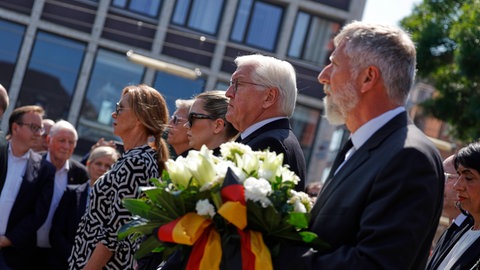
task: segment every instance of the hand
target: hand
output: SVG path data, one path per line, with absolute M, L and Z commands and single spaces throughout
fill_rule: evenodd
M 7 247 L 12 245 L 12 243 L 7 237 L 2 235 L 1 237 L 0 235 L 0 248 L 2 248 Z
M 92 144 L 91 150 L 93 150 L 98 147 L 101 146 L 109 146 L 115 148 L 116 148 L 116 145 L 114 141 L 112 140 L 106 141 L 102 136 L 93 146 Z

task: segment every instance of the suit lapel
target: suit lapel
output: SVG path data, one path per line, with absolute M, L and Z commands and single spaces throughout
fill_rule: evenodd
M 352 156 L 334 176 L 332 171 L 330 175 L 326 182 L 330 182 L 320 193 L 312 211 L 312 216 L 315 216 L 322 206 L 330 197 L 335 189 L 344 182 L 346 178 L 350 175 L 361 165 L 370 158 L 371 152 L 381 145 L 385 139 L 387 139 L 392 133 L 400 128 L 405 127 L 408 120 L 406 112 L 402 112 L 389 121 L 369 138 Z

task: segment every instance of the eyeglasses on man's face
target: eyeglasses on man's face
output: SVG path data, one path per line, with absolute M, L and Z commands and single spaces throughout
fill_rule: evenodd
M 192 127 L 195 119 L 207 119 L 214 120 L 216 119 L 212 116 L 200 113 L 198 113 L 190 112 L 188 118 L 188 124 L 191 128 Z
M 458 179 L 459 177 L 459 175 L 455 173 L 455 174 L 445 172 L 444 174 L 445 178 L 445 182 L 446 182 L 451 179 L 454 180 Z
M 268 88 L 269 86 L 264 85 L 251 82 L 249 82 L 239 81 L 238 79 L 234 79 L 229 81 L 229 86 L 234 88 L 233 89 L 234 93 L 236 93 L 238 89 L 238 85 L 243 84 L 247 84 L 259 86 Z
M 130 108 L 124 107 L 119 103 L 121 102 L 117 102 L 116 105 L 115 110 L 115 114 L 118 115 L 123 111 L 121 110 L 126 110 Z
M 187 119 L 180 117 L 176 115 L 173 115 L 170 120 L 171 123 L 176 126 L 177 125 L 183 123 L 187 121 Z
M 41 132 L 40 133 L 41 136 L 45 131 L 43 126 L 40 126 L 36 124 L 32 123 L 16 122 L 18 125 L 23 126 L 28 126 L 33 133 Z

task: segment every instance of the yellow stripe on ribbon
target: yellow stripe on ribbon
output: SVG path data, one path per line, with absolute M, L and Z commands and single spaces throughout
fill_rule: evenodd
M 186 266 L 186 270 L 210 270 L 219 269 L 221 261 L 222 255 L 222 250 L 220 236 L 216 230 L 212 226 L 208 228 L 204 233 L 193 246 Z
M 238 228 L 242 230 L 247 226 L 247 211 L 246 206 L 241 203 L 237 201 L 229 201 L 227 202 L 226 202 L 219 208 L 217 212 L 228 221 L 233 224 Z
M 191 212 L 186 214 L 181 218 L 177 222 L 172 231 L 172 237 L 175 243 L 190 245 L 193 245 L 197 240 L 203 233 L 206 228 L 211 224 L 211 220 L 196 214 L 196 213 Z
M 263 241 L 263 237 L 261 233 L 257 231 L 256 231 L 251 230 L 247 232 L 250 233 L 250 245 L 252 253 L 255 254 L 255 269 L 269 270 L 273 269 L 270 251 Z

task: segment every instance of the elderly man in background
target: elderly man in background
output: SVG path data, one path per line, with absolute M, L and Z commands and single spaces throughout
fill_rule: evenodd
M 68 185 L 77 185 L 85 183 L 88 179 L 87 171 L 85 166 L 79 162 L 71 158 L 77 143 L 78 135 L 75 128 L 68 122 L 64 120 L 60 120 L 53 125 L 47 138 L 48 144 L 48 151 L 44 158 L 56 167 L 54 190 L 47 219 L 37 231 L 37 251 L 31 255 L 35 257 L 36 265 L 41 269 L 53 269 L 51 265 L 57 265 L 53 262 L 58 259 L 53 253 L 49 238 L 50 231 L 53 217 L 57 207 Z

